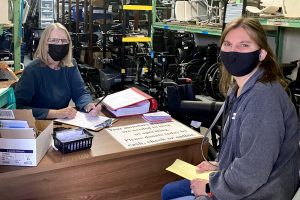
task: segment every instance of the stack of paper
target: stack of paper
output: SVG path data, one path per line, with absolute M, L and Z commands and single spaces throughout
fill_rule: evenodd
M 0 120 L 0 128 L 29 128 L 27 121 L 19 120 Z
M 158 112 L 150 113 L 143 114 L 143 118 L 148 122 L 153 123 L 159 123 L 168 122 L 172 121 L 172 117 L 167 113 L 162 111 Z
M 65 143 L 65 142 L 69 142 L 73 141 L 80 140 L 90 137 L 90 135 L 88 135 L 81 129 L 68 129 L 70 130 L 65 130 L 57 132 L 56 133 L 56 138 L 62 142 Z
M 18 139 L 22 138 L 23 139 L 35 139 L 36 137 L 36 135 L 34 129 L 29 127 L 28 122 L 23 120 L 0 120 L 0 138 Z

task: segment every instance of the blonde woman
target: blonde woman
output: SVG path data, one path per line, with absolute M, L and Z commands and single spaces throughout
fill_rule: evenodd
M 36 59 L 27 65 L 15 89 L 15 93 L 17 108 L 22 109 L 32 109 L 34 117 L 39 119 L 67 118 L 71 119 L 75 117 L 77 110 L 84 111 L 90 111 L 89 113 L 94 116 L 98 114 L 100 110 L 100 106 L 95 107 L 90 94 L 86 91 L 84 82 L 80 74 L 75 61 L 72 57 L 72 43 L 71 38 L 66 28 L 59 23 L 53 23 L 46 28 L 43 32 L 35 55 Z M 70 99 L 75 103 L 77 109 L 69 106 Z

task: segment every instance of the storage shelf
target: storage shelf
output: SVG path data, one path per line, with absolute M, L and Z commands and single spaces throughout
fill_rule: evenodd
M 153 28 L 158 28 L 166 30 L 172 30 L 182 32 L 197 33 L 201 34 L 210 35 L 220 36 L 222 32 L 222 28 L 220 27 L 216 27 L 200 25 L 191 25 L 172 23 L 155 22 L 154 24 L 153 22 Z
M 40 14 L 39 21 L 39 28 L 45 29 L 43 28 L 45 28 L 50 24 L 54 22 L 54 0 L 40 0 L 39 5 L 39 10 Z
M 43 21 L 51 21 L 52 23 L 53 19 L 54 18 L 44 18 L 40 20 Z
M 151 37 L 124 37 L 123 39 L 122 37 L 122 42 L 151 42 Z
M 183 32 L 198 33 L 203 34 L 220 36 L 222 32 L 221 27 L 216 27 L 200 25 L 194 25 L 174 23 L 166 22 L 168 23 L 162 22 L 156 22 L 154 23 L 153 24 L 153 28 L 158 28 L 166 30 L 182 31 Z M 259 18 L 260 23 L 265 26 L 272 26 L 285 27 L 296 28 L 300 28 L 300 19 L 295 19 L 275 18 L 270 19 L 264 18 Z
M 265 18 L 259 18 L 259 20 L 262 25 L 269 26 L 287 27 L 292 28 L 300 28 L 300 19 L 294 19 L 278 18 L 269 18 L 271 19 Z
M 148 11 L 152 11 L 152 6 L 140 5 L 123 5 L 123 10 L 141 10 Z

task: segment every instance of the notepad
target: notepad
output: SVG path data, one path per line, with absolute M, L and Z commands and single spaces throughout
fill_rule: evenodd
M 209 174 L 216 171 L 208 171 L 201 173 L 199 173 L 196 171 L 197 167 L 193 165 L 183 161 L 179 159 L 176 159 L 176 160 L 172 165 L 167 168 L 166 169 L 166 170 L 174 173 L 180 176 L 189 180 L 197 179 L 198 178 L 204 180 L 209 180 Z
M 89 129 L 95 131 L 97 131 L 105 127 L 107 127 L 111 125 L 113 120 L 114 119 L 102 116 L 91 116 L 90 114 L 81 112 L 78 111 L 74 119 L 57 119 L 53 121 L 67 124 L 83 128 Z

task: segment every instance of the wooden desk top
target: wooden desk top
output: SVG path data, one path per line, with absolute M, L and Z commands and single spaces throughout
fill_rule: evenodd
M 156 145 L 139 148 L 131 149 L 126 149 L 120 144 L 104 129 L 94 133 L 93 143 L 91 149 L 67 154 L 63 154 L 60 152 L 55 150 L 51 147 L 44 157 L 40 162 L 37 167 L 28 167 L 6 166 L 0 166 L 0 178 L 12 177 L 17 176 L 29 174 L 33 174 L 68 167 L 76 166 L 101 161 L 118 158 L 139 154 L 167 149 L 182 146 L 194 144 L 200 144 L 202 136 L 199 133 L 199 138 L 190 139 L 179 141 L 174 141 Z M 146 122 L 139 116 L 135 116 L 131 117 L 121 118 L 112 125 L 114 126 L 120 126 L 132 124 Z

